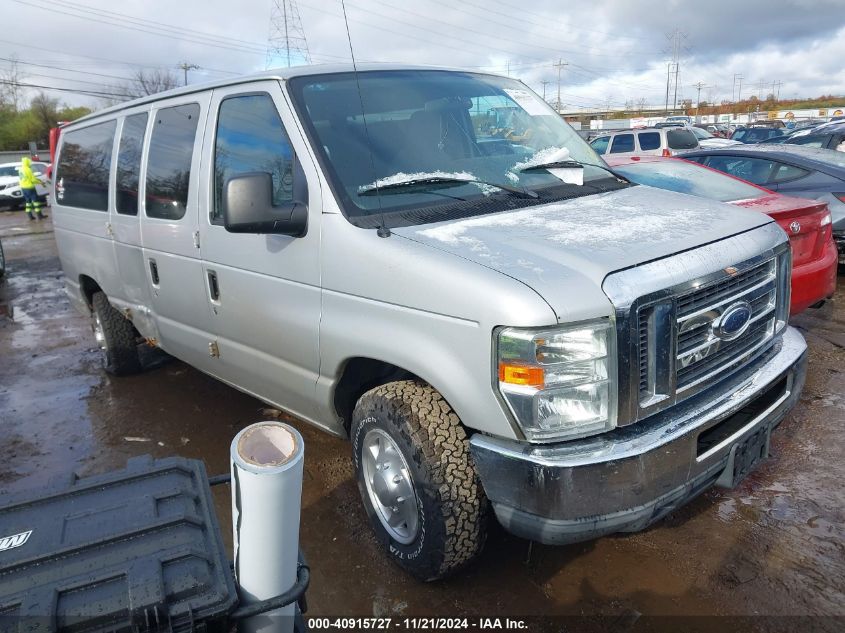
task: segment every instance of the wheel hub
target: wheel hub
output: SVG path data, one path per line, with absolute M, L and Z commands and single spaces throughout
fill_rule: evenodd
M 363 441 L 362 462 L 365 484 L 372 504 L 383 526 L 393 539 L 404 544 L 412 543 L 419 531 L 419 518 L 416 493 L 408 466 L 402 453 L 392 438 L 385 432 L 380 429 L 371 429 L 366 434 Z

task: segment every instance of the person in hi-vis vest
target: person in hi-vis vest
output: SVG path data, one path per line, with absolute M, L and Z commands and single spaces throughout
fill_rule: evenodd
M 40 184 L 44 184 L 36 174 L 32 171 L 30 157 L 23 157 L 19 171 L 21 191 L 25 202 L 25 210 L 30 220 L 43 219 L 47 217 L 41 210 L 42 205 L 38 198 L 36 186 Z

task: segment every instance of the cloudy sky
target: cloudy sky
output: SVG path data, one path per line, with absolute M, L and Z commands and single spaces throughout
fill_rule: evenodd
M 561 98 L 565 109 L 616 107 L 629 103 L 662 104 L 665 98 L 667 63 L 672 58 L 673 33 L 677 33 L 680 63 L 678 98 L 696 98 L 699 81 L 702 101 L 732 100 L 738 86 L 734 75 L 742 75 L 742 96 L 765 96 L 774 89 L 783 98 L 845 93 L 845 0 L 732 1 L 626 0 L 347 0 L 346 5 L 353 47 L 358 61 L 397 62 L 477 68 L 517 76 L 553 103 L 557 98 L 558 70 L 553 64 L 562 59 Z M 0 72 L 8 71 L 11 59 L 18 58 L 21 83 L 57 89 L 47 93 L 69 104 L 102 106 L 102 100 L 73 91 L 120 94 L 120 87 L 139 69 L 162 68 L 183 74 L 176 66 L 183 61 L 201 67 L 188 73 L 191 84 L 265 69 L 272 0 L 124 0 L 120 2 L 101 0 L 0 0 L 6 19 L 0 37 Z M 350 57 L 340 0 L 298 0 L 297 5 L 313 63 L 349 62 Z

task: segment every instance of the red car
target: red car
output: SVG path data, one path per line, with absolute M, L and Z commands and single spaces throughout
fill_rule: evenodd
M 797 314 L 809 307 L 819 304 L 833 295 L 836 287 L 838 254 L 832 235 L 831 215 L 826 203 L 817 201 L 782 195 L 701 165 L 678 158 L 667 158 L 656 156 L 609 156 L 603 157 L 613 169 L 629 180 L 636 183 L 712 199 L 764 212 L 774 218 L 789 237 L 793 255 L 791 314 Z

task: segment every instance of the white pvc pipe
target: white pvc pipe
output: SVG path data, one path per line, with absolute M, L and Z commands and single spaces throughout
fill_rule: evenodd
M 252 424 L 238 433 L 231 444 L 232 508 L 235 571 L 243 603 L 248 604 L 279 595 L 291 588 L 296 580 L 304 454 L 304 442 L 299 432 L 287 424 L 273 421 Z M 289 633 L 293 630 L 294 604 L 290 606 L 248 619 L 239 624 L 240 633 Z

